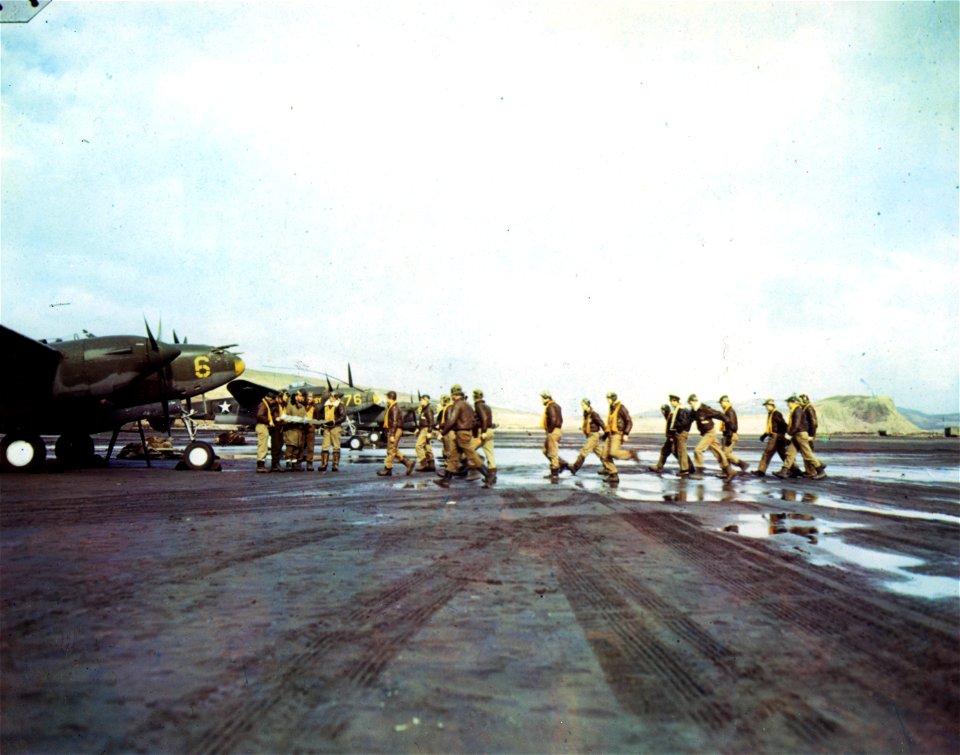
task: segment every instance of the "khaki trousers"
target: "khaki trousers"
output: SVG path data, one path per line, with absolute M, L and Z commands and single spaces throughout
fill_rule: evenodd
M 689 458 L 687 448 L 687 442 L 689 433 L 685 431 L 677 431 L 674 438 L 675 448 L 674 453 L 680 465 L 681 472 L 689 472 Z
M 721 468 L 727 468 L 727 463 L 722 448 L 717 439 L 717 430 L 714 428 L 703 435 L 694 450 L 694 462 L 697 469 L 704 469 L 704 451 L 709 449 L 714 455 Z
M 491 429 L 483 433 L 478 437 L 473 439 L 473 445 L 474 449 L 479 450 L 483 452 L 487 467 L 491 469 L 496 469 L 496 464 L 494 450 L 494 431 Z
M 551 471 L 558 471 L 560 466 L 559 451 L 559 444 L 562 434 L 561 428 L 557 428 L 545 434 L 544 455 L 548 458 Z
M 387 432 L 387 447 L 384 465 L 384 469 L 392 469 L 394 462 L 397 461 L 401 463 L 405 463 L 405 457 L 399 450 L 399 442 L 402 435 L 402 428 Z
M 790 444 L 787 448 L 786 456 L 784 460 L 784 469 L 789 470 L 795 463 L 797 452 L 801 454 L 804 462 L 805 474 L 813 476 L 820 465 L 820 462 L 814 454 L 810 446 L 809 435 L 805 432 L 801 432 L 794 435 Z
M 339 451 L 341 447 L 341 430 L 340 425 L 332 428 L 322 428 L 322 445 L 321 450 L 329 452 L 331 449 Z
M 268 449 L 268 444 L 270 433 L 270 427 L 265 424 L 259 423 L 256 425 L 257 445 L 257 454 L 256 458 L 257 462 L 265 462 Z
M 446 471 L 452 474 L 460 470 L 461 461 L 465 461 L 469 468 L 480 469 L 483 463 L 473 446 L 472 430 L 457 430 L 447 434 L 454 436 L 452 452 L 446 456 Z
M 298 460 L 300 454 L 302 437 L 300 428 L 292 428 L 288 426 L 284 429 L 285 459 L 288 461 L 294 461 Z
M 728 465 L 733 464 L 740 465 L 741 461 L 734 452 L 734 449 L 738 441 L 738 433 L 734 433 L 728 437 L 724 436 L 722 450 Z
M 786 439 L 781 435 L 774 433 L 770 433 L 767 438 L 766 445 L 761 455 L 761 458 L 757 470 L 759 472 L 765 472 L 775 452 L 780 456 L 781 460 L 785 460 L 787 451 L 786 448 Z
M 602 463 L 604 458 L 603 453 L 604 446 L 601 443 L 601 432 L 597 431 L 587 435 L 584 443 L 578 455 L 585 459 L 591 452 L 595 453 Z
M 602 456 L 603 469 L 609 473 L 614 474 L 618 473 L 617 468 L 613 462 L 614 458 L 622 460 L 626 460 L 631 458 L 631 454 L 627 451 L 621 448 L 623 437 L 623 433 L 617 432 L 609 432 L 606 440 Z
M 430 443 L 430 437 L 431 431 L 424 427 L 419 429 L 415 445 L 415 450 L 418 462 L 422 464 L 426 461 L 433 462 L 434 457 Z
M 307 461 L 312 463 L 314 459 L 314 454 L 316 434 L 316 426 L 312 425 L 308 425 L 302 432 L 303 436 L 303 452 L 302 457 Z

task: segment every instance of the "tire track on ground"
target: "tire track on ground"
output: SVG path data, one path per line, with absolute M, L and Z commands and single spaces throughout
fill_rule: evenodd
M 326 621 L 317 622 L 297 633 L 301 650 L 285 660 L 281 667 L 264 678 L 252 691 L 210 713 L 217 723 L 185 748 L 192 752 L 232 752 L 263 747 L 291 749 L 308 719 L 311 731 L 330 744 L 348 727 L 355 701 L 372 687 L 403 647 L 442 607 L 500 558 L 489 549 L 505 535 L 499 528 L 453 553 L 438 557 L 422 568 L 375 591 L 355 595 L 335 628 Z

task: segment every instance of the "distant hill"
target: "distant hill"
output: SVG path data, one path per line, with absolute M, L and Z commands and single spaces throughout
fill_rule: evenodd
M 867 396 L 848 395 L 831 397 L 815 402 L 821 431 L 825 433 L 863 432 L 876 433 L 882 430 L 890 434 L 907 434 L 924 432 L 923 430 L 898 411 L 892 399 L 887 396 L 871 397 Z
M 940 431 L 949 426 L 960 426 L 960 413 L 928 414 L 912 409 L 900 408 L 899 412 L 911 422 L 923 430 L 928 431 Z

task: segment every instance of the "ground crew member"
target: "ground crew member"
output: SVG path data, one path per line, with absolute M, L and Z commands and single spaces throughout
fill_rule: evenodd
M 636 451 L 623 449 L 622 444 L 627 441 L 633 424 L 632 419 L 626 407 L 619 401 L 616 393 L 611 392 L 606 395 L 609 403 L 609 411 L 605 426 L 606 435 L 604 449 L 602 454 L 603 464 L 602 473 L 605 473 L 608 482 L 615 483 L 619 481 L 618 470 L 613 462 L 614 458 L 622 460 L 631 459 L 639 463 L 639 457 Z
M 661 407 L 661 412 L 665 420 L 665 441 L 661 449 L 656 466 L 648 466 L 648 470 L 660 474 L 668 457 L 672 455 L 676 456 L 676 431 L 670 427 L 674 411 L 670 404 L 663 404 Z M 685 468 L 690 469 L 693 465 L 688 453 L 686 459 L 687 463 Z M 676 399 L 679 404 L 679 396 Z M 684 468 L 681 464 L 681 470 Z
M 407 475 L 411 474 L 415 466 L 415 462 L 406 458 L 399 449 L 399 442 L 403 432 L 403 412 L 397 403 L 397 395 L 395 391 L 390 391 L 386 393 L 387 405 L 383 425 L 387 439 L 387 450 L 383 469 L 377 472 L 378 476 L 392 476 L 392 468 L 395 460 L 405 465 Z
M 551 394 L 547 391 L 542 391 L 541 398 L 545 409 L 541 424 L 546 433 L 544 449 L 544 454 L 548 459 L 550 466 L 548 477 L 552 482 L 557 482 L 561 470 L 570 466 L 559 457 L 559 444 L 562 433 L 562 411 L 559 405 L 553 401 Z
M 808 433 L 810 437 L 809 444 L 812 451 L 815 446 L 815 441 L 818 425 L 817 413 L 807 394 L 800 394 L 798 397 L 807 420 L 808 429 Z
M 747 471 L 749 464 L 739 459 L 735 454 L 734 449 L 738 441 L 738 420 L 737 415 L 728 396 L 723 394 L 719 401 L 723 410 L 722 433 L 723 441 L 722 450 L 727 462 L 728 466 L 736 465 L 740 467 L 741 471 Z
M 341 452 L 341 427 L 346 418 L 346 408 L 342 401 L 343 393 L 337 390 L 331 394 L 323 404 L 320 418 L 323 422 L 322 433 L 321 461 L 317 472 L 325 473 L 332 454 L 332 472 L 338 472 Z
M 430 396 L 425 394 L 420 396 L 420 401 L 417 413 L 417 436 L 415 446 L 415 450 L 419 465 L 418 469 L 423 472 L 436 471 L 435 461 L 430 442 L 431 434 L 434 428 L 434 413 L 430 405 Z
M 494 427 L 492 411 L 485 401 L 483 391 L 476 388 L 473 392 L 475 418 L 474 439 L 473 443 L 475 448 L 483 451 L 484 457 L 488 470 L 493 477 L 494 482 L 496 478 L 496 462 L 494 450 Z
M 582 398 L 581 406 L 583 413 L 582 431 L 585 437 L 585 441 L 576 459 L 569 469 L 574 476 L 583 465 L 587 457 L 593 451 L 603 464 L 601 437 L 604 427 L 604 422 L 601 416 L 593 409 L 589 398 Z
M 306 471 L 312 471 L 315 451 L 315 443 L 317 426 L 314 422 L 318 419 L 320 411 L 320 400 L 311 392 L 307 397 L 305 403 L 305 418 L 309 421 L 304 424 L 302 435 L 303 444 L 302 449 L 302 457 L 306 462 Z
M 473 446 L 473 432 L 476 422 L 474 411 L 466 401 L 461 386 L 457 383 L 451 387 L 452 404 L 443 411 L 443 423 L 440 428 L 442 435 L 453 434 L 453 446 L 447 456 L 443 476 L 432 481 L 442 487 L 449 487 L 451 478 L 459 472 L 461 455 L 470 469 L 479 471 L 484 477 L 483 487 L 491 487 L 494 483 L 494 479 L 480 458 Z
M 680 397 L 672 393 L 669 397 L 671 413 L 668 425 L 668 431 L 674 434 L 675 445 L 674 454 L 680 465 L 680 477 L 687 477 L 691 472 L 691 465 L 687 449 L 687 442 L 690 428 L 694 419 L 693 413 L 680 405 Z
M 269 471 L 266 467 L 266 459 L 268 443 L 271 430 L 274 425 L 274 414 L 275 404 L 271 408 L 271 403 L 266 395 L 258 405 L 256 413 L 256 425 L 257 445 L 256 468 L 257 473 L 265 473 Z
M 303 424 L 301 420 L 305 418 L 306 414 L 305 395 L 302 389 L 296 391 L 293 401 L 288 403 L 284 411 L 287 418 L 284 430 L 284 440 L 286 448 L 286 465 L 287 471 L 302 471 L 301 460 L 303 433 Z
M 812 479 L 822 479 L 826 477 L 823 466 L 817 458 L 810 447 L 807 420 L 804 410 L 797 396 L 793 395 L 786 400 L 790 409 L 790 418 L 787 432 L 790 437 L 790 444 L 787 450 L 783 468 L 774 475 L 785 479 L 791 476 L 790 469 L 794 465 L 797 453 L 801 453 L 804 463 L 804 477 Z
M 766 441 L 766 445 L 761 455 L 760 462 L 757 469 L 753 474 L 760 477 L 764 476 L 774 453 L 778 454 L 783 461 L 786 456 L 786 434 L 788 427 L 780 411 L 776 407 L 774 399 L 769 398 L 763 403 L 768 412 L 768 416 L 764 432 L 760 437 L 760 441 Z
M 694 457 L 695 469 L 693 479 L 702 479 L 704 470 L 704 451 L 708 449 L 713 453 L 728 481 L 733 479 L 735 472 L 728 465 L 717 437 L 717 430 L 714 424 L 713 419 L 723 420 L 724 415 L 716 410 L 700 402 L 695 394 L 691 394 L 688 398 L 688 403 L 694 416 L 701 438 L 694 450 Z
M 273 424 L 270 428 L 269 433 L 270 436 L 271 472 L 282 472 L 281 463 L 283 452 L 283 423 L 280 417 L 282 413 L 280 406 L 278 394 L 274 391 L 269 391 L 266 397 L 267 404 L 271 410 L 273 418 Z

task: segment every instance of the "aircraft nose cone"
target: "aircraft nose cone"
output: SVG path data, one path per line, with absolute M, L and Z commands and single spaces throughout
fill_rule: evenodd
M 169 364 L 181 354 L 181 350 L 171 345 L 160 343 L 158 346 L 158 351 L 156 355 L 156 358 L 159 363 L 163 365 Z
M 242 358 L 236 357 L 234 363 L 235 375 L 239 377 L 245 370 L 245 366 L 244 362 Z

